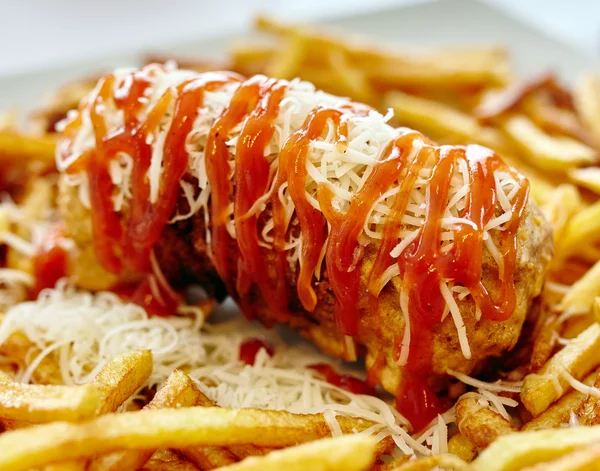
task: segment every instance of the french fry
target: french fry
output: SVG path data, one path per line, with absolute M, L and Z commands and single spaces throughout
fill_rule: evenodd
M 201 447 L 201 449 L 187 449 L 182 451 L 186 456 L 203 469 L 210 466 L 211 462 L 215 464 L 222 463 L 227 464 L 226 461 L 231 460 L 231 462 L 236 461 L 235 458 L 242 459 L 251 456 L 264 455 L 271 451 L 270 449 L 258 447 L 252 444 L 244 444 L 240 445 L 233 445 L 227 449 L 219 449 L 214 447 Z M 204 407 L 214 407 L 218 406 L 214 402 L 197 388 L 197 400 L 195 404 Z M 218 451 L 222 450 L 222 454 Z M 202 449 L 207 448 L 207 450 Z
M 558 428 L 563 424 L 568 423 L 571 415 L 574 411 L 578 410 L 586 398 L 586 395 L 576 390 L 572 390 L 565 394 L 545 411 L 537 417 L 526 423 L 521 429 L 523 431 L 531 431 L 554 428 Z M 594 372 L 586 377 L 583 381 L 587 386 L 592 386 L 598 373 Z
M 538 373 L 526 375 L 521 392 L 521 401 L 528 411 L 535 417 L 541 414 L 555 401 L 561 397 L 563 391 L 557 390 L 557 384 L 564 392 L 571 387 L 562 374 L 563 371 L 579 379 L 586 375 L 600 363 L 600 324 L 594 323 L 556 354 L 542 367 Z
M 188 460 L 196 465 L 199 469 L 206 470 L 211 470 L 227 466 L 237 462 L 236 456 L 225 448 L 212 446 L 201 446 L 182 449 L 181 452 Z
M 516 471 L 543 462 L 547 462 L 560 457 L 577 449 L 600 441 L 600 425 L 591 427 L 580 427 L 522 432 L 500 437 L 481 453 L 471 464 L 471 471 Z
M 9 383 L 4 382 L 0 384 L 0 418 L 9 419 L 34 423 L 43 423 L 55 421 L 80 421 L 94 416 L 102 405 L 103 396 L 91 385 L 76 386 L 44 385 L 29 385 L 13 382 Z
M 448 451 L 449 453 L 457 456 L 466 462 L 470 462 L 474 459 L 477 454 L 477 447 L 473 441 L 466 437 L 466 436 L 459 432 L 452 436 L 448 442 Z
M 500 415 L 479 403 L 477 398 L 468 393 L 460 398 L 456 405 L 457 423 L 460 433 L 473 442 L 479 448 L 485 448 L 500 436 L 512 433 L 517 430 L 508 421 Z
M 582 402 L 577 410 L 577 417 L 581 425 L 600 425 L 600 410 L 599 397 L 592 395 L 588 395 L 583 402 Z M 595 377 L 593 381 L 593 387 L 597 389 L 600 388 L 600 378 L 597 373 L 595 373 L 589 376 Z
M 596 167 L 587 167 L 585 168 L 578 168 L 570 170 L 568 175 L 571 181 L 600 195 L 600 168 Z
M 77 108 L 80 100 L 93 90 L 99 77 L 93 76 L 69 82 L 60 87 L 51 94 L 43 105 L 43 106 L 33 112 L 28 122 L 27 130 L 32 132 L 37 135 L 56 132 L 56 124 L 66 116 L 67 111 Z
M 37 137 L 33 136 L 28 136 L 17 133 L 9 132 L 0 132 L 0 162 L 4 165 L 15 163 L 21 166 L 24 161 L 17 159 L 33 160 L 45 163 L 50 167 L 54 165 L 54 159 L 56 140 L 50 136 Z
M 523 101 L 527 97 L 548 85 L 551 80 L 556 80 L 551 72 L 544 72 L 529 79 L 512 83 L 503 89 L 498 91 L 494 90 L 484 95 L 484 98 L 474 111 L 474 114 L 481 120 L 486 121 L 516 109 Z
M 597 159 L 597 152 L 593 149 L 580 142 L 568 137 L 554 137 L 545 133 L 540 129 L 528 118 L 522 115 L 515 115 L 505 119 L 501 126 L 505 133 L 515 144 L 521 148 L 530 164 L 542 170 L 552 172 L 566 172 L 574 167 L 595 163 Z
M 425 54 L 401 54 L 365 40 L 351 40 L 301 26 L 284 24 L 263 16 L 258 16 L 255 23 L 258 30 L 286 37 L 295 36 L 304 38 L 312 54 L 317 54 L 321 51 L 337 48 L 344 50 L 352 64 L 361 65 L 361 70 L 372 80 L 376 80 L 385 87 L 420 86 L 432 86 L 446 88 L 470 86 L 503 85 L 509 79 L 510 73 L 506 49 L 498 46 L 446 49 Z
M 53 464 L 44 467 L 42 471 L 85 471 L 87 464 L 85 460 L 79 460 L 75 461 L 72 461 Z
M 600 295 L 600 260 L 582 276 L 583 277 L 573 284 L 564 297 L 560 305 L 560 310 L 565 311 L 579 313 L 587 313 L 592 311 L 593 303 L 596 297 Z
M 597 145 L 600 145 L 600 76 L 587 73 L 581 76 L 575 84 L 573 91 L 575 108 L 581 120 L 595 137 Z
M 267 75 L 278 78 L 291 79 L 297 74 L 298 66 L 302 61 L 303 57 L 307 52 L 307 42 L 302 36 L 294 34 L 289 37 L 283 47 L 272 56 L 271 60 L 267 65 L 265 70 Z
M 288 471 L 325 471 L 335 469 L 342 469 L 348 471 L 361 471 L 366 469 L 372 464 L 375 454 L 375 440 L 371 437 L 360 435 L 346 435 L 341 437 L 329 438 L 281 450 L 274 451 L 265 456 L 248 458 L 238 463 L 222 468 L 223 471 L 279 471 L 284 469 Z
M 147 350 L 139 350 L 119 355 L 106 365 L 98 374 L 91 383 L 97 390 L 101 392 L 104 398 L 99 414 L 103 414 L 109 412 L 113 412 L 140 388 L 146 381 L 152 372 L 153 364 L 151 351 Z
M 552 225 L 555 243 L 560 240 L 565 228 L 569 221 L 576 213 L 582 209 L 583 205 L 579 192 L 575 186 L 566 183 L 558 186 L 553 190 L 548 199 L 541 207 L 542 211 L 548 222 Z
M 16 363 L 22 366 L 27 366 L 26 360 L 28 357 L 35 358 L 40 352 L 22 332 L 15 332 L 8 337 L 4 343 L 0 345 L 0 354 L 6 356 Z M 51 384 L 58 385 L 63 384 L 62 375 L 55 361 L 51 358 L 47 356 L 42 359 L 32 376 L 35 383 L 42 384 Z
M 454 455 L 450 454 L 441 454 L 439 455 L 426 457 L 413 460 L 407 462 L 394 470 L 397 471 L 434 471 L 440 469 L 451 469 L 457 471 L 466 471 L 470 470 L 470 465 Z
M 594 241 L 598 240 L 600 228 L 600 201 L 598 201 L 571 217 L 563 233 L 562 240 L 559 241 L 556 251 L 556 263 L 562 263 L 569 256 L 578 253 L 581 248 Z
M 152 401 L 145 406 L 145 409 L 152 410 L 179 407 L 190 407 L 198 403 L 200 392 L 189 376 L 179 370 L 175 370 L 168 378 L 162 388 L 158 390 Z M 91 462 L 89 466 L 89 471 L 123 471 L 133 469 L 137 469 L 145 464 L 152 455 L 153 451 L 149 449 L 118 451 L 98 457 Z
M 143 467 L 139 468 L 140 471 L 195 471 L 199 469 L 196 466 L 181 457 L 176 453 L 169 450 L 157 450 Z
M 537 94 L 528 97 L 523 103 L 523 110 L 536 125 L 546 132 L 553 135 L 555 134 L 564 135 L 575 139 L 592 148 L 598 148 L 595 138 L 581 123 L 576 114 L 573 110 L 561 108 L 552 103 L 551 97 L 545 95 Z
M 404 455 L 389 462 L 381 464 L 375 465 L 370 469 L 373 471 L 394 471 L 407 462 L 411 459 L 411 455 Z
M 523 471 L 592 471 L 597 469 L 600 462 L 600 443 L 596 443 L 590 446 L 584 446 L 569 453 L 551 462 L 544 462 L 523 469 Z
M 462 141 L 474 142 L 490 146 L 497 151 L 504 147 L 502 136 L 495 129 L 482 127 L 474 117 L 439 102 L 417 97 L 399 91 L 389 92 L 385 99 L 385 105 L 394 109 L 398 121 L 403 125 L 417 128 L 428 134 L 434 139 L 449 135 L 454 136 Z
M 110 414 L 80 423 L 57 422 L 8 432 L 0 435 L 0 469 L 23 470 L 56 462 L 81 459 L 122 449 L 129 450 L 168 448 L 184 448 L 196 446 L 225 446 L 250 443 L 260 446 L 275 447 L 285 447 L 325 437 L 331 433 L 328 423 L 322 415 L 301 415 L 288 412 L 246 409 L 233 410 L 220 408 L 191 407 L 175 409 L 160 409 Z

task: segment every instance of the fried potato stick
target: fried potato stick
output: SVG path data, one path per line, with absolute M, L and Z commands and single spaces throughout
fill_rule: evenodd
M 459 432 L 452 436 L 448 442 L 448 451 L 449 453 L 457 456 L 466 462 L 470 462 L 474 459 L 477 454 L 477 447 L 473 441 L 461 433 Z
M 456 405 L 456 409 L 457 423 L 460 433 L 469 439 L 479 448 L 485 448 L 500 436 L 512 433 L 516 431 L 509 421 L 487 407 L 480 405 L 477 398 L 474 394 L 467 393 L 460 398 Z
M 426 457 L 406 462 L 402 465 L 393 471 L 433 471 L 441 469 L 451 469 L 455 471 L 466 471 L 470 470 L 470 465 L 454 455 L 450 454 L 441 454 L 439 455 Z
M 513 115 L 504 120 L 501 126 L 506 134 L 522 151 L 528 162 L 533 166 L 543 171 L 556 172 L 566 172 L 575 167 L 596 162 L 598 156 L 597 151 L 575 139 L 563 136 L 550 136 L 538 127 L 527 117 L 523 115 Z
M 140 471 L 195 471 L 199 469 L 196 466 L 180 456 L 176 453 L 169 450 L 157 450 L 143 467 L 139 468 Z
M 487 448 L 471 463 L 472 471 L 516 471 L 543 462 L 551 461 L 577 449 L 600 441 L 600 425 L 591 427 L 580 427 L 533 431 L 516 433 L 500 437 Z
M 91 383 L 95 388 L 103 394 L 104 399 L 98 414 L 103 414 L 109 412 L 113 412 L 127 400 L 131 396 L 140 389 L 149 377 L 152 372 L 153 366 L 152 354 L 150 350 L 139 350 L 123 354 L 116 357 L 101 369 L 101 370 Z
M 523 471 L 596 471 L 600 462 L 600 443 L 596 443 L 590 446 L 584 446 L 565 455 L 551 462 L 543 462 L 536 465 L 524 468 Z
M 564 424 L 569 422 L 571 414 L 579 409 L 587 396 L 579 391 L 573 390 L 563 396 L 545 411 L 537 417 L 532 419 L 522 427 L 521 431 L 532 431 L 546 429 L 557 428 Z M 586 377 L 583 381 L 587 386 L 592 386 L 597 376 L 596 371 Z
M 592 311 L 593 303 L 596 297 L 600 295 L 600 260 L 582 276 L 578 281 L 574 283 L 564 297 L 560 305 L 560 310 L 565 311 L 579 313 L 587 313 Z
M 27 358 L 36 358 L 40 351 L 22 332 L 15 332 L 8 337 L 4 343 L 0 345 L 0 354 L 9 358 L 14 362 L 23 367 L 28 367 Z M 62 375 L 58 366 L 54 360 L 50 357 L 46 355 L 40 362 L 37 367 L 33 372 L 32 377 L 33 381 L 38 384 L 46 384 L 63 385 Z
M 233 410 L 220 408 L 189 407 L 189 408 L 146 410 L 105 415 L 83 423 L 58 422 L 0 434 L 0 470 L 4 467 L 17 470 L 35 467 L 62 460 L 75 460 L 122 449 L 131 450 L 167 448 L 183 448 L 201 445 L 216 446 L 225 446 L 250 443 L 261 446 L 274 447 L 284 447 L 329 436 L 331 432 L 328 423 L 322 415 L 303 415 L 286 412 L 248 409 Z
M 179 370 L 175 370 L 167 379 L 164 385 L 156 394 L 150 403 L 144 407 L 149 410 L 179 407 L 181 408 L 190 407 L 198 403 L 200 392 L 189 376 Z M 141 449 L 139 450 L 118 451 L 95 458 L 89 465 L 89 471 L 123 471 L 132 469 L 136 469 L 144 465 L 152 455 L 154 449 Z
M 554 402 L 561 397 L 563 392 L 570 388 L 569 383 L 561 373 L 565 372 L 579 379 L 586 375 L 600 363 L 600 324 L 594 323 L 553 356 L 538 372 L 525 377 L 521 392 L 521 401 L 528 411 L 535 417 L 541 414 Z
M 73 386 L 45 385 L 30 385 L 13 382 L 0 382 L 0 418 L 34 423 L 43 423 L 57 421 L 77 421 L 86 419 L 94 416 L 102 405 L 103 395 L 91 385 Z
M 257 457 L 250 457 L 238 463 L 222 468 L 222 471 L 303 471 L 307 470 L 316 471 L 326 471 L 336 469 L 347 471 L 361 471 L 367 469 L 374 461 L 376 444 L 372 437 L 361 435 L 346 435 L 338 437 L 324 439 L 281 450 L 273 451 L 265 456 Z

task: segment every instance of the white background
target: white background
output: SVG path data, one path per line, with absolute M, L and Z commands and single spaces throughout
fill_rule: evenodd
M 0 77 L 34 70 L 52 65 L 65 64 L 118 52 L 138 50 L 181 41 L 205 38 L 237 31 L 247 27 L 254 14 L 261 12 L 297 21 L 330 18 L 340 15 L 346 16 L 406 3 L 416 3 L 412 0 L 171 0 L 164 1 L 151 0 L 0 0 Z M 600 0 L 482 0 L 493 4 L 589 54 L 600 56 Z

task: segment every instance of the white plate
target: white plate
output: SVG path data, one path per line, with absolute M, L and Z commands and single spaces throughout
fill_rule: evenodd
M 484 43 L 501 43 L 508 47 L 515 61 L 517 72 L 523 75 L 550 68 L 558 71 L 561 76 L 570 81 L 582 71 L 591 69 L 600 70 L 600 63 L 597 58 L 593 58 L 537 31 L 489 5 L 472 0 L 446 0 L 428 2 L 370 13 L 340 18 L 326 22 L 354 34 L 365 34 L 377 39 L 412 48 Z M 103 57 L 92 57 L 87 61 L 75 64 L 60 65 L 33 73 L 11 76 L 0 79 L 0 109 L 16 107 L 27 110 L 38 104 L 44 93 L 66 80 L 124 65 L 136 65 L 139 54 L 127 52 L 122 54 Z M 248 35 L 246 30 L 237 35 L 178 44 L 168 44 L 161 50 L 197 56 L 218 57 L 226 53 L 227 45 Z

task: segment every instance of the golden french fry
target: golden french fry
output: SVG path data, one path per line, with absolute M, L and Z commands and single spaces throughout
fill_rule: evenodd
M 599 397 L 592 395 L 588 395 L 577 410 L 577 417 L 581 425 L 600 425 L 600 410 Z M 595 373 L 589 376 L 595 377 L 593 381 L 593 387 L 597 389 L 600 388 L 600 378 L 597 373 Z
M 470 462 L 474 459 L 477 454 L 477 447 L 474 442 L 461 433 L 457 433 L 453 436 L 452 436 L 448 442 L 448 451 L 449 453 L 457 456 L 466 462 Z
M 72 386 L 46 385 L 29 385 L 13 382 L 9 383 L 1 382 L 0 387 L 0 417 L 4 418 L 33 423 L 45 423 L 59 420 L 64 421 L 77 421 L 86 419 L 95 415 L 101 406 L 103 396 L 92 385 Z
M 590 446 L 587 445 L 573 451 L 551 462 L 543 462 L 523 469 L 523 471 L 593 471 L 597 469 L 600 462 L 600 443 L 596 443 Z
M 451 469 L 457 471 L 466 471 L 470 470 L 470 465 L 456 456 L 451 454 L 441 454 L 439 455 L 426 457 L 413 460 L 407 462 L 394 470 L 397 471 L 433 471 L 441 469 Z
M 554 428 L 559 428 L 561 425 L 569 422 L 571 414 L 579 408 L 586 398 L 586 395 L 576 390 L 572 390 L 564 395 L 541 414 L 528 422 L 520 429 L 523 431 L 530 431 Z M 582 382 L 588 386 L 592 386 L 598 373 L 594 372 L 586 377 Z
M 327 56 L 331 69 L 334 73 L 334 81 L 341 89 L 334 91 L 337 95 L 348 96 L 357 101 L 375 106 L 378 106 L 378 98 L 367 78 L 365 73 L 359 68 L 349 63 L 345 53 L 342 49 L 332 49 Z
M 186 374 L 179 370 L 175 370 L 168 378 L 162 388 L 158 390 L 152 401 L 144 407 L 149 410 L 182 407 L 190 407 L 198 403 L 200 392 L 190 377 Z M 119 451 L 100 456 L 94 459 L 89 466 L 89 471 L 124 471 L 132 469 L 137 469 L 145 464 L 153 453 L 152 448 L 148 449 Z
M 206 470 L 210 470 L 227 466 L 237 462 L 236 456 L 225 448 L 212 446 L 200 446 L 202 447 L 197 447 L 181 449 L 180 451 L 188 460 L 196 465 L 199 469 Z
M 373 471 L 394 471 L 398 469 L 402 465 L 403 465 L 411 459 L 411 455 L 405 455 L 383 464 L 375 465 L 370 469 Z
M 402 125 L 419 129 L 434 139 L 438 139 L 448 135 L 456 137 L 461 141 L 486 145 L 497 151 L 504 149 L 503 138 L 497 130 L 481 126 L 475 118 L 467 114 L 442 103 L 414 96 L 398 91 L 393 91 L 386 95 L 385 106 L 393 108 L 398 122 Z
M 22 366 L 27 366 L 26 360 L 28 357 L 35 358 L 40 352 L 22 332 L 15 332 L 8 337 L 4 343 L 0 345 L 0 354 L 6 356 L 16 363 Z M 47 355 L 39 364 L 32 376 L 35 383 L 42 384 L 51 384 L 58 385 L 63 384 L 62 375 L 58 366 L 54 360 Z
M 376 80 L 386 88 L 408 86 L 454 88 L 469 86 L 502 85 L 509 79 L 510 73 L 506 49 L 502 47 L 460 47 L 419 54 L 401 54 L 365 40 L 351 40 L 322 32 L 318 30 L 301 26 L 284 24 L 260 15 L 256 20 L 256 26 L 259 30 L 287 37 L 294 35 L 305 38 L 312 55 L 333 48 L 340 48 L 346 52 L 351 63 L 359 66 L 370 80 Z
M 503 89 L 499 90 L 493 90 L 484 95 L 483 99 L 475 110 L 475 114 L 479 119 L 488 120 L 499 116 L 513 110 L 522 104 L 523 100 L 535 92 L 545 87 L 554 77 L 551 72 L 545 72 L 526 80 L 513 82 Z
M 9 383 L 13 382 L 13 378 L 10 375 L 3 371 L 0 371 L 0 383 Z
M 581 248 L 594 241 L 598 241 L 600 230 L 600 200 L 572 216 L 565 228 L 562 237 L 557 246 L 556 253 L 556 257 L 560 263 L 569 256 L 578 253 Z
M 564 183 L 555 188 L 549 196 L 547 201 L 541 207 L 543 213 L 547 220 L 552 224 L 554 240 L 559 241 L 568 222 L 576 213 L 582 209 L 583 205 L 579 192 L 575 186 Z
M 151 351 L 147 350 L 139 350 L 120 355 L 115 358 L 106 365 L 102 369 L 91 383 L 95 388 L 103 394 L 104 399 L 99 414 L 101 414 L 114 411 L 139 389 L 146 381 L 152 372 L 153 364 Z
M 199 445 L 222 446 L 250 443 L 261 446 L 283 447 L 314 440 L 331 435 L 329 425 L 322 415 L 301 415 L 288 412 L 246 409 L 233 410 L 218 408 L 191 407 L 176 409 L 161 409 L 109 414 L 81 423 L 56 422 L 0 434 L 0 469 L 23 470 L 60 461 L 81 459 L 122 449 L 129 450 L 168 448 L 185 448 Z
M 281 450 L 274 451 L 265 456 L 248 458 L 238 463 L 222 468 L 223 471 L 279 471 L 284 469 L 288 471 L 302 471 L 306 470 L 319 471 L 324 471 L 336 469 L 341 469 L 349 471 L 361 471 L 367 469 L 373 462 L 375 455 L 375 440 L 371 437 L 360 435 L 346 435 L 341 437 L 329 438 Z
M 588 167 L 584 168 L 579 168 L 573 169 L 569 171 L 569 176 L 571 181 L 596 193 L 600 195 L 600 168 L 596 167 Z
M 29 120 L 27 129 L 37 135 L 56 132 L 56 125 L 60 120 L 64 118 L 69 110 L 77 108 L 80 101 L 93 90 L 99 77 L 86 77 L 81 79 L 69 82 L 63 85 L 49 96 L 43 106 L 33 112 Z
M 471 394 L 467 393 L 460 398 L 456 405 L 457 424 L 460 433 L 472 441 L 478 448 L 484 448 L 499 437 L 516 431 L 509 421 L 504 418 L 500 415 L 479 403 L 477 397 Z
M 148 462 L 142 467 L 138 469 L 141 471 L 196 471 L 198 468 L 172 451 L 168 450 L 157 450 L 152 456 Z
M 573 110 L 562 108 L 552 103 L 551 97 L 539 94 L 530 96 L 523 102 L 523 110 L 536 125 L 549 134 L 559 134 L 569 136 L 592 148 L 597 148 L 596 142 L 594 137 L 581 123 L 576 114 Z
M 500 437 L 481 453 L 471 464 L 472 471 L 516 471 L 541 462 L 546 462 L 571 452 L 580 447 L 588 446 L 593 443 L 600 441 L 600 425 L 591 427 L 580 427 L 522 432 Z
M 274 54 L 266 67 L 265 72 L 269 76 L 278 78 L 291 79 L 297 75 L 298 67 L 307 51 L 307 42 L 301 35 L 291 35 L 281 49 Z
M 510 69 L 505 48 L 501 47 L 480 47 L 462 48 L 458 47 L 453 49 L 445 49 L 417 55 L 389 55 L 371 59 L 367 56 L 364 63 L 364 70 L 369 79 L 384 87 L 404 87 L 411 86 L 450 89 L 462 87 L 480 87 L 501 85 L 506 84 L 510 77 Z
M 87 464 L 85 460 L 79 460 L 77 461 L 72 461 L 60 463 L 52 464 L 44 467 L 42 471 L 86 471 Z
M 600 145 L 600 76 L 587 73 L 579 78 L 575 84 L 573 91 L 575 108 L 581 120 L 595 137 L 597 145 Z
M 19 165 L 23 165 L 23 159 L 44 162 L 50 166 L 54 166 L 54 159 L 56 142 L 55 138 L 48 136 L 39 137 L 22 135 L 22 134 L 10 132 L 0 132 L 0 160 L 3 164 L 14 163 Z
M 529 366 L 529 372 L 534 372 L 540 369 L 548 360 L 552 354 L 556 345 L 557 329 L 558 325 L 556 316 L 552 316 L 547 318 L 540 330 L 534 338 Z
M 596 297 L 600 295 L 600 260 L 581 277 L 569 290 L 565 295 L 560 305 L 560 310 L 579 313 L 591 313 L 593 304 Z
M 555 401 L 561 397 L 562 393 L 571 387 L 562 374 L 564 371 L 579 380 L 600 364 L 600 324 L 594 323 L 556 354 L 537 372 L 526 376 L 521 391 L 521 401 L 528 411 L 535 417 L 541 414 Z
M 242 459 L 251 456 L 257 456 L 266 454 L 271 451 L 269 448 L 259 447 L 252 444 L 242 444 L 240 445 L 233 445 L 227 449 L 214 447 L 200 447 L 193 449 L 187 449 L 181 450 L 185 455 L 202 469 L 214 467 L 218 467 L 219 463 L 223 463 L 221 466 L 228 464 L 227 462 L 236 462 L 235 458 Z M 213 407 L 218 406 L 214 402 L 198 389 L 196 387 L 197 395 L 197 400 L 195 404 L 204 407 Z
M 554 137 L 545 133 L 540 129 L 528 118 L 522 115 L 516 115 L 506 118 L 501 126 L 508 137 L 524 151 L 524 155 L 530 164 L 544 171 L 559 172 L 566 172 L 576 166 L 595 163 L 598 156 L 596 150 L 571 138 L 565 137 Z

